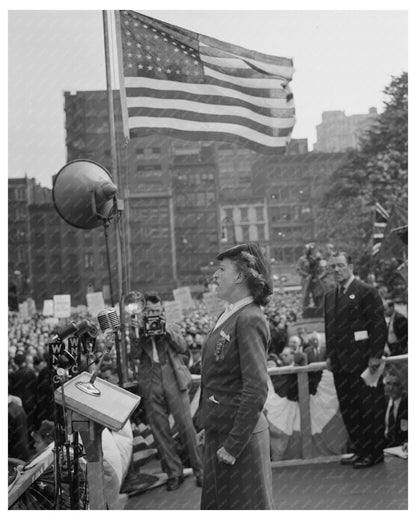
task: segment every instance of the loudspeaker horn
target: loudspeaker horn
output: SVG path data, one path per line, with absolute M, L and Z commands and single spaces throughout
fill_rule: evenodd
M 112 181 L 110 173 L 101 165 L 91 160 L 75 160 L 68 163 L 54 176 L 52 194 L 55 207 L 60 216 L 70 225 L 78 228 L 87 229 L 95 228 L 110 220 L 115 215 L 115 196 L 117 192 L 117 187 Z

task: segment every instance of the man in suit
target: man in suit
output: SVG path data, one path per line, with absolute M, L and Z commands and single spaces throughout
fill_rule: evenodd
M 384 432 L 384 391 L 381 377 L 376 387 L 367 386 L 360 375 L 367 369 L 373 374 L 379 369 L 387 337 L 387 328 L 384 316 L 383 303 L 376 289 L 371 287 L 354 277 L 351 258 L 346 252 L 336 252 L 330 261 L 337 286 L 325 295 L 325 327 L 328 368 L 333 371 L 335 385 L 338 397 L 341 413 L 353 447 L 353 455 L 342 459 L 340 463 L 351 465 L 355 468 L 364 468 L 383 462 Z
M 385 447 L 404 446 L 408 441 L 408 398 L 400 378 L 395 371 L 391 370 L 385 375 L 384 384 L 386 397 L 385 420 L 385 427 L 384 434 L 386 443 Z
M 34 370 L 27 366 L 26 361 L 26 355 L 22 352 L 18 351 L 15 356 L 14 361 L 18 368 L 17 370 L 9 375 L 9 385 L 11 394 L 17 396 L 22 400 L 23 408 L 27 416 L 27 423 L 28 435 L 34 429 L 36 420 L 37 394 L 37 379 Z
M 304 349 L 304 353 L 307 357 L 307 363 L 321 362 L 325 361 L 327 357 L 326 350 L 325 346 L 321 346 L 319 338 L 316 332 L 315 332 L 310 335 L 309 346 Z
M 388 328 L 388 333 L 387 342 L 390 354 L 392 356 L 404 354 L 408 352 L 408 321 L 405 316 L 395 310 L 395 303 L 391 300 L 386 300 L 384 304 L 384 309 L 385 317 Z
M 196 439 L 196 434 L 191 415 L 188 388 L 191 378 L 189 371 L 183 363 L 180 355 L 186 352 L 186 343 L 179 327 L 173 324 L 165 324 L 162 300 L 156 292 L 145 294 L 146 305 L 141 319 L 132 321 L 131 336 L 133 356 L 139 360 L 138 375 L 138 388 L 163 466 L 168 476 L 167 489 L 171 491 L 176 489 L 184 482 L 183 471 L 183 466 L 176 449 L 169 422 L 169 416 L 171 413 L 178 429 L 180 441 L 187 451 L 196 479 L 197 486 L 202 487 L 202 462 Z

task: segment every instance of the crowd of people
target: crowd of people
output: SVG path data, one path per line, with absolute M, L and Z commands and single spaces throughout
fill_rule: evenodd
M 9 457 L 25 461 L 35 454 L 45 420 L 54 422 L 53 390 L 49 379 L 49 343 L 56 324 L 49 318 L 36 314 L 29 318 L 23 318 L 17 313 L 9 312 L 8 370 L 9 394 Z M 269 323 L 271 338 L 267 361 L 268 367 L 302 366 L 310 363 L 326 361 L 327 355 L 324 333 L 308 330 L 300 323 L 302 316 L 303 295 L 301 291 L 288 292 L 275 292 L 269 304 L 263 309 Z M 407 430 L 402 427 L 407 421 L 407 372 L 388 367 L 384 376 L 386 401 L 385 434 L 387 445 L 393 446 L 398 443 L 407 446 Z M 186 350 L 180 353 L 181 358 L 192 374 L 201 374 L 201 348 L 217 317 L 208 313 L 203 301 L 199 300 L 178 326 L 186 344 Z M 394 302 L 385 297 L 383 301 L 388 334 L 384 355 L 397 355 L 407 353 L 407 318 L 395 309 Z M 115 353 L 102 366 L 101 376 L 118 383 Z M 71 317 L 74 321 L 92 317 L 82 312 Z M 135 374 L 134 359 L 128 373 L 133 379 Z M 279 376 L 273 376 L 273 384 L 279 386 Z M 88 359 L 83 355 L 84 369 L 88 369 Z M 394 426 L 390 426 L 392 411 L 394 411 Z M 98 350 L 102 350 L 98 337 Z

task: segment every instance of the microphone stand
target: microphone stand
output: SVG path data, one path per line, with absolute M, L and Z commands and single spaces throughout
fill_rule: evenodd
M 101 391 L 94 385 L 94 383 L 99 372 L 105 356 L 111 352 L 113 344 L 109 344 L 107 347 L 107 352 L 103 352 L 103 353 L 98 363 L 95 368 L 89 381 L 87 382 L 78 382 L 74 384 L 77 388 L 90 395 L 97 396 L 97 397 L 101 395 Z M 115 341 L 117 341 L 117 331 L 111 331 L 114 335 Z

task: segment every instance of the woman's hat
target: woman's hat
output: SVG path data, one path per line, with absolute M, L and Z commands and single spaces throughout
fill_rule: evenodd
M 262 277 L 266 283 L 265 292 L 269 294 L 273 294 L 273 284 L 269 266 L 264 256 L 258 243 L 251 242 L 244 244 L 239 244 L 219 253 L 216 258 L 221 261 L 225 258 L 231 258 L 242 257 L 246 259 L 250 267 L 257 271 Z

